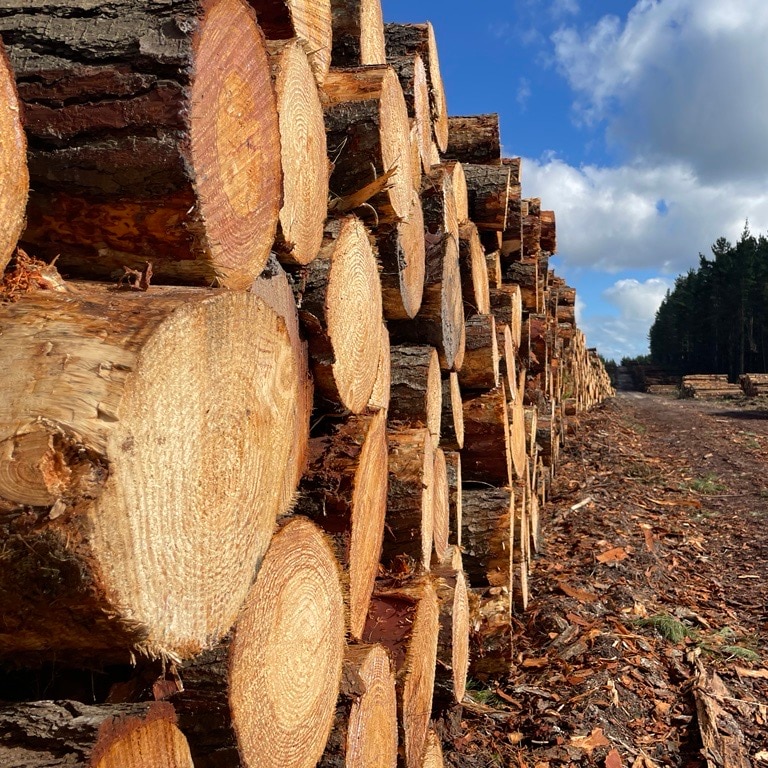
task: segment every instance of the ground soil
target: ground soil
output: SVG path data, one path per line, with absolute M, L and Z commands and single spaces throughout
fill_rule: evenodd
M 469 699 L 457 728 L 446 728 L 446 764 L 468 768 L 493 765 L 538 768 L 583 766 L 651 768 L 655 766 L 768 766 L 768 424 L 768 403 L 755 400 L 722 401 L 677 400 L 667 396 L 622 393 L 589 413 L 572 419 L 549 502 L 543 512 L 543 548 L 532 564 L 530 608 L 513 621 L 510 676 L 471 680 Z

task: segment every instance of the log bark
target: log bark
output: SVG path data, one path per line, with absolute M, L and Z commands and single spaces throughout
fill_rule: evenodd
M 159 657 L 189 657 L 220 637 L 232 624 L 271 536 L 276 516 L 284 511 L 285 481 L 295 430 L 298 389 L 296 354 L 283 320 L 259 298 L 248 294 L 184 288 L 152 288 L 152 294 L 114 291 L 101 284 L 76 284 L 71 293 L 30 293 L 0 309 L 1 363 L 8 374 L 0 404 L 0 502 L 5 555 L 0 572 L 0 654 L 55 653 L 60 658 L 98 654 L 126 659 L 131 651 Z
M 365 641 L 370 643 L 379 642 L 388 649 L 395 667 L 401 742 L 405 768 L 419 768 L 427 736 L 432 706 L 439 627 L 439 609 L 437 595 L 431 579 L 415 579 L 402 587 L 377 589 L 372 602 L 365 634 Z
M 380 227 L 376 232 L 379 257 L 381 265 L 381 279 L 383 312 L 386 319 L 412 319 L 420 309 L 423 295 L 425 272 L 425 253 L 424 220 L 418 195 L 414 190 L 410 216 L 388 227 Z
M 294 438 L 283 479 L 283 488 L 280 506 L 280 510 L 287 510 L 292 506 L 296 488 L 306 468 L 307 463 L 310 420 L 312 411 L 314 386 L 309 370 L 308 348 L 300 333 L 298 314 L 291 281 L 272 253 L 263 272 L 251 287 L 250 292 L 261 299 L 284 321 L 294 354 L 297 390 L 294 411 L 295 415 Z
M 322 247 L 317 258 L 303 268 L 298 288 L 300 310 L 299 315 L 308 338 L 310 358 L 317 392 L 331 402 L 339 404 L 353 413 L 361 413 L 368 403 L 377 377 L 378 347 L 372 355 L 371 339 L 379 339 L 382 317 L 381 293 L 377 265 L 365 226 L 356 216 L 349 215 L 327 221 Z
M 283 40 L 295 37 L 301 40 L 309 59 L 316 80 L 319 86 L 324 85 L 331 63 L 333 26 L 330 0 L 319 0 L 309 3 L 298 0 L 247 0 L 256 11 L 259 24 L 267 38 L 271 40 Z
M 462 525 L 462 490 L 463 486 L 461 466 L 461 457 L 459 451 L 445 451 L 446 470 L 449 493 L 450 532 L 449 543 L 461 547 L 462 541 L 461 535 Z
M 279 123 L 283 185 L 283 195 L 274 247 L 280 259 L 292 264 L 306 264 L 315 258 L 321 245 L 328 202 L 328 163 L 323 111 L 314 77 L 301 41 L 295 39 L 269 43 L 272 79 L 276 94 Z
M 453 184 L 453 169 L 446 166 L 439 165 L 434 167 L 423 176 L 421 191 L 421 200 L 425 227 L 429 244 L 433 245 L 441 238 L 448 236 L 454 239 L 458 247 L 459 237 L 459 224 L 456 200 Z
M 432 136 L 428 78 L 422 59 L 417 53 L 406 56 L 391 56 L 387 58 L 387 62 L 396 72 L 402 88 L 409 117 L 416 129 L 416 139 L 419 150 L 420 172 L 429 173 L 431 166 L 431 152 Z
M 433 481 L 434 485 L 433 496 L 433 542 L 435 559 L 439 562 L 445 558 L 448 551 L 450 534 L 450 503 L 446 456 L 442 449 L 436 447 L 434 459 Z
M 382 411 L 370 417 L 352 417 L 338 425 L 326 436 L 313 438 L 310 443 L 310 463 L 300 485 L 294 511 L 310 518 L 334 540 L 336 556 L 344 568 L 345 594 L 348 604 L 350 634 L 353 639 L 360 639 L 380 559 L 387 499 L 387 451 L 386 414 Z
M 542 249 L 541 244 L 541 208 L 540 199 L 536 198 L 528 198 L 523 201 L 527 204 L 527 209 L 523 208 L 522 224 L 523 238 L 523 257 L 536 257 Z
M 502 235 L 501 251 L 506 260 L 518 259 L 522 257 L 522 241 L 523 237 L 522 230 L 521 171 L 521 158 L 504 158 L 501 163 L 510 170 L 510 176 L 509 193 L 507 205 L 507 220 L 505 229 Z
M 512 334 L 509 327 L 506 323 L 501 324 L 497 321 L 496 329 L 497 337 L 497 345 L 499 349 L 499 370 L 500 374 L 503 378 L 509 394 L 508 395 L 509 399 L 513 401 L 517 396 L 518 384 L 517 377 L 516 348 L 512 339 Z
M 0 762 L 8 768 L 48 768 L 80 765 L 97 766 L 101 768 L 143 768 L 147 766 L 166 766 L 170 768 L 192 768 L 193 764 L 188 744 L 175 724 L 176 716 L 171 705 L 163 702 L 123 705 L 87 705 L 72 701 L 39 701 L 0 707 Z
M 331 64 L 335 67 L 349 67 L 386 64 L 386 53 L 381 3 L 377 0 L 331 0 L 332 20 L 332 55 Z
M 87 0 L 74 0 L 72 14 L 41 16 L 35 3 L 17 3 L 0 20 L 25 111 L 31 182 L 27 229 L 22 239 L 26 249 L 44 258 L 60 254 L 59 265 L 72 274 L 106 278 L 151 260 L 156 280 L 246 288 L 263 269 L 274 238 L 281 193 L 280 144 L 277 111 L 264 39 L 252 10 L 241 0 L 220 0 L 214 3 L 184 0 L 171 6 L 118 0 L 105 13 L 91 14 Z
M 499 385 L 499 351 L 497 343 L 496 327 L 493 315 L 477 314 L 469 318 L 465 324 L 466 342 L 465 355 L 462 367 L 459 373 L 459 381 L 462 391 L 490 390 Z
M 521 290 L 519 284 L 513 283 L 490 289 L 490 310 L 496 319 L 498 325 L 505 325 L 509 327 L 513 343 L 516 349 L 520 348 L 522 328 L 523 302 Z
M 523 312 L 530 313 L 539 313 L 541 308 L 540 302 L 541 298 L 538 290 L 539 282 L 539 275 L 538 264 L 536 260 L 526 260 L 526 261 L 506 263 L 504 271 L 504 280 L 509 284 L 515 284 L 519 286 Z
M 444 154 L 447 159 L 457 160 L 463 163 L 501 165 L 501 152 L 499 122 L 499 115 L 494 113 L 481 115 L 463 116 L 449 116 L 449 142 Z
M 463 409 L 464 417 L 465 441 L 462 453 L 462 467 L 464 480 L 483 482 L 498 486 L 510 485 L 512 478 L 512 468 L 509 423 L 505 388 L 503 383 L 498 388 L 464 399 Z
M 324 84 L 326 133 L 329 158 L 334 166 L 330 180 L 331 194 L 340 199 L 334 205 L 346 208 L 354 207 L 362 217 L 374 211 L 376 224 L 393 224 L 410 216 L 413 199 L 413 190 L 410 146 L 410 128 L 405 100 L 395 71 L 389 66 L 369 66 L 356 68 L 333 70 Z
M 480 680 L 497 679 L 508 676 L 511 670 L 514 647 L 511 635 L 511 597 L 508 590 L 500 587 L 494 587 L 489 589 L 472 589 L 469 596 L 472 631 L 470 639 L 470 674 Z
M 442 394 L 441 445 L 444 449 L 457 451 L 464 447 L 464 425 L 462 399 L 457 372 L 450 372 L 442 381 Z
M 385 24 L 385 36 L 387 56 L 399 56 L 417 53 L 421 57 L 427 72 L 429 82 L 433 135 L 438 148 L 441 152 L 445 150 L 448 142 L 448 113 L 444 89 L 441 75 L 436 41 L 431 23 L 421 24 Z
M 332 725 L 339 689 L 345 646 L 345 623 L 342 590 L 331 545 L 310 521 L 299 518 L 289 522 L 275 535 L 238 621 L 231 645 L 228 674 L 229 706 L 242 764 L 246 768 L 311 768 L 320 760 Z
M 395 768 L 397 761 L 398 736 L 397 703 L 394 673 L 388 652 L 382 645 L 351 645 L 346 650 L 343 669 L 341 693 L 336 713 L 335 724 L 318 768 Z
M 471 584 L 476 587 L 487 586 L 497 586 L 511 589 L 512 581 L 515 509 L 515 494 L 511 487 L 478 490 L 469 490 L 465 488 L 462 495 L 463 509 L 462 539 L 463 567 Z
M 435 242 L 427 241 L 425 284 L 421 307 L 415 318 L 409 321 L 397 320 L 389 323 L 390 333 L 396 343 L 428 344 L 437 348 L 442 370 L 460 370 L 463 361 L 465 341 L 464 316 L 461 294 L 458 247 L 452 236 L 442 236 Z
M 473 223 L 469 222 L 460 227 L 459 235 L 460 239 L 460 269 L 462 277 L 462 293 L 465 309 L 465 315 L 469 317 L 474 314 L 486 315 L 490 313 L 489 278 L 485 255 L 478 233 L 477 228 Z
M 554 211 L 541 211 L 541 228 L 540 245 L 542 250 L 552 254 L 557 253 L 556 220 Z
M 468 192 L 468 202 L 470 218 L 480 230 L 503 231 L 506 227 L 509 180 L 509 169 L 503 166 L 465 164 L 464 169 Z
M 444 710 L 462 701 L 466 690 L 466 684 L 469 661 L 469 618 L 468 587 L 463 569 L 461 552 L 457 546 L 446 552 L 443 562 L 433 567 L 433 575 L 440 611 L 440 629 L 438 639 L 434 702 L 433 709 Z
M 377 370 L 371 397 L 369 399 L 367 411 L 375 412 L 380 410 L 387 411 L 390 405 L 391 391 L 391 357 L 389 333 L 385 323 L 381 324 Z
M 427 346 L 399 345 L 391 348 L 390 355 L 392 375 L 391 380 L 391 402 L 389 412 L 389 420 L 416 427 L 427 427 L 435 447 L 439 443 L 442 408 L 442 389 L 438 356 L 435 348 Z
M 1 40 L 0 43 L 0 133 L 0 274 L 1 276 L 16 246 L 25 224 L 25 211 L 29 189 L 29 176 L 26 160 L 27 143 L 20 115 L 19 103 L 13 74 Z
M 501 287 L 503 282 L 502 270 L 500 256 L 500 251 L 495 250 L 490 253 L 485 253 L 486 264 L 489 281 L 489 288 L 497 289 Z
M 434 451 L 432 438 L 426 428 L 392 430 L 389 434 L 389 480 L 383 554 L 385 564 L 403 556 L 411 558 L 417 565 L 429 571 L 433 541 L 434 501 Z

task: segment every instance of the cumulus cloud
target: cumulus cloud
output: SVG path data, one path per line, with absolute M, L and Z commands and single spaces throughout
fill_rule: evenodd
M 612 286 L 604 291 L 603 295 L 608 301 L 619 309 L 620 317 L 624 319 L 633 320 L 644 322 L 653 321 L 656 312 L 664 297 L 671 286 L 670 281 L 660 278 L 651 278 L 641 282 L 633 278 L 619 280 Z
M 761 0 L 741 0 L 737 3 L 724 3 L 720 0 L 639 0 L 624 22 L 611 14 L 584 31 L 564 26 L 553 35 L 557 64 L 578 96 L 575 106 L 579 117 L 586 122 L 606 121 L 608 139 L 623 149 L 630 158 L 662 163 L 686 163 L 697 177 L 710 184 L 727 179 L 764 179 L 768 169 L 768 101 L 764 98 L 768 90 L 768 4 Z

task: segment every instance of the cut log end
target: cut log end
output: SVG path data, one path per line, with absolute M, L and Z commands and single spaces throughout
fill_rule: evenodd
M 340 682 L 344 652 L 344 607 L 337 565 L 330 544 L 309 520 L 295 518 L 274 537 L 237 625 L 232 643 L 230 666 L 230 707 L 243 767 L 282 768 L 286 765 L 309 768 L 316 765 L 322 755 L 333 720 Z
M 5 268 L 15 248 L 25 222 L 25 211 L 29 186 L 29 177 L 26 162 L 26 138 L 22 125 L 13 74 L 0 42 L 0 127 L 0 276 Z

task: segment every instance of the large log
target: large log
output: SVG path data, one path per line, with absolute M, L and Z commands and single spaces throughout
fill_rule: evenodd
M 59 265 L 72 274 L 107 277 L 152 261 L 155 280 L 246 288 L 263 268 L 274 239 L 281 194 L 280 143 L 276 105 L 264 39 L 253 12 L 243 0 L 184 0 L 171 4 L 118 0 L 94 15 L 89 0 L 73 0 L 68 14 L 40 14 L 39 4 L 19 2 L 4 11 L 0 24 L 15 69 L 28 137 L 31 184 L 27 229 L 22 238 L 28 250 L 42 257 L 60 255 Z
M 499 121 L 499 115 L 494 113 L 481 115 L 463 116 L 449 116 L 449 142 L 444 154 L 447 159 L 457 160 L 463 163 L 501 165 L 501 151 Z
M 256 11 L 259 24 L 267 38 L 271 40 L 283 40 L 296 37 L 301 41 L 307 54 L 318 85 L 322 86 L 331 66 L 333 26 L 330 0 L 313 0 L 312 4 L 299 0 L 247 0 Z
M 298 497 L 294 511 L 309 517 L 331 537 L 335 544 L 337 558 L 344 567 L 345 593 L 348 605 L 350 635 L 354 639 L 360 639 L 380 559 L 387 499 L 387 452 L 386 413 L 381 411 L 370 417 L 353 417 L 338 425 L 326 436 L 313 438 L 310 443 L 310 463 L 298 490 Z
M 377 225 L 384 223 L 391 224 L 409 217 L 413 200 L 413 188 L 410 146 L 410 128 L 405 100 L 396 72 L 389 66 L 368 66 L 331 71 L 324 85 L 326 134 L 329 158 L 334 166 L 330 180 L 330 192 L 338 199 L 333 205 L 347 209 L 355 208 L 361 216 L 367 216 L 370 210 Z
M 379 339 L 382 317 L 381 293 L 377 265 L 366 228 L 356 216 L 349 215 L 327 221 L 322 247 L 317 258 L 303 268 L 298 289 L 301 320 L 308 337 L 310 358 L 317 391 L 330 402 L 340 404 L 354 413 L 361 413 L 368 404 L 376 378 L 378 363 L 378 347 L 371 348 L 371 339 Z
M 396 672 L 398 707 L 404 768 L 420 768 L 431 715 L 439 628 L 439 610 L 437 594 L 431 580 L 423 577 L 399 587 L 384 587 L 377 589 L 372 602 L 365 633 L 365 642 L 382 644 L 389 650 Z
M 464 419 L 465 440 L 462 452 L 462 468 L 465 481 L 476 481 L 498 486 L 510 485 L 512 478 L 512 463 L 508 412 L 506 398 L 506 390 L 503 380 L 498 388 L 464 399 L 463 409 Z
M 506 227 L 509 180 L 509 169 L 504 166 L 465 164 L 464 169 L 468 192 L 468 202 L 470 217 L 480 230 L 503 231 Z
M 473 490 L 464 489 L 462 496 L 462 537 L 463 565 L 471 584 L 477 587 L 490 585 L 511 588 L 513 560 L 515 494 L 511 487 Z
M 335 67 L 349 67 L 382 64 L 386 63 L 386 53 L 382 12 L 380 0 L 331 0 L 332 20 L 332 36 L 333 40 L 331 64 Z
M 496 327 L 493 315 L 485 315 L 477 314 L 469 318 L 465 324 L 466 342 L 464 362 L 459 373 L 459 381 L 462 391 L 483 390 L 490 390 L 499 385 L 499 351 L 497 343 Z
M 341 691 L 336 713 L 335 723 L 319 768 L 395 768 L 397 763 L 398 729 L 395 678 L 388 652 L 381 644 L 369 645 L 353 645 L 348 647 L 345 654 Z
M 120 705 L 88 705 L 74 701 L 39 701 L 0 707 L 0 763 L 7 768 L 64 768 L 68 766 L 87 766 L 95 768 L 148 768 L 156 766 L 167 768 L 193 768 L 193 762 L 186 739 L 175 724 L 176 716 L 170 703 L 160 702 Z
M 313 768 L 322 755 L 332 724 L 339 690 L 345 646 L 345 623 L 342 590 L 332 545 L 315 525 L 301 516 L 286 523 L 273 538 L 232 634 L 219 647 L 196 658 L 180 669 L 185 690 L 172 696 L 180 715 L 180 726 L 188 736 L 197 768 L 279 768 Z
M 30 293 L 0 308 L 0 364 L 7 373 L 0 402 L 0 504 L 5 555 L 0 566 L 0 654 L 47 653 L 60 657 L 99 654 L 127 659 L 131 650 L 151 656 L 186 657 L 216 641 L 232 624 L 272 534 L 276 516 L 284 511 L 286 475 L 295 434 L 297 390 L 296 354 L 283 320 L 260 299 L 247 293 L 184 288 L 154 288 L 148 293 L 115 291 L 98 284 L 76 284 L 77 293 Z
M 389 481 L 385 530 L 383 545 L 383 558 L 385 565 L 404 555 L 410 558 L 420 567 L 429 570 L 433 543 L 434 507 L 434 453 L 433 440 L 426 428 L 392 430 L 389 434 Z
M 440 70 L 437 47 L 432 25 L 428 22 L 424 24 L 385 24 L 385 35 L 387 56 L 399 56 L 417 53 L 422 58 L 429 80 L 431 112 L 434 138 L 439 150 L 445 151 L 448 141 L 448 113 L 444 89 Z
M 0 276 L 5 268 L 15 248 L 25 224 L 25 211 L 29 187 L 29 176 L 26 161 L 26 139 L 21 120 L 18 99 L 13 75 L 3 47 L 0 40 Z
M 398 345 L 391 348 L 391 401 L 389 411 L 389 420 L 413 426 L 426 426 L 433 440 L 433 445 L 437 446 L 440 436 L 442 405 L 442 389 L 438 356 L 436 350 L 429 346 Z
M 283 197 L 274 247 L 281 259 L 293 264 L 305 264 L 315 258 L 321 245 L 328 202 L 328 168 L 326 140 L 322 108 L 316 84 L 301 42 L 295 39 L 269 43 L 272 77 L 276 95 L 281 145 L 281 158 L 283 177 Z

